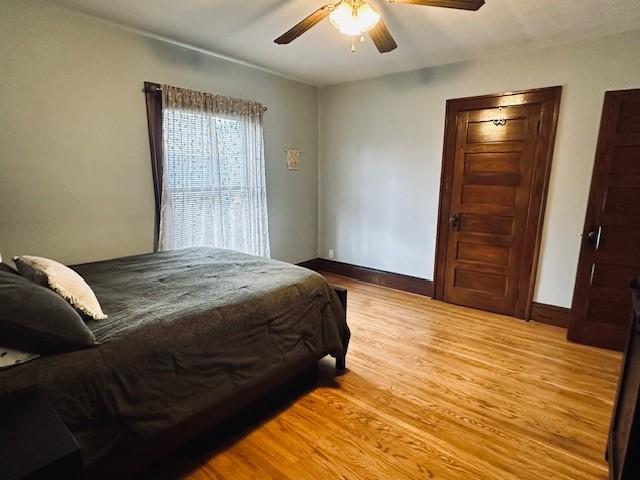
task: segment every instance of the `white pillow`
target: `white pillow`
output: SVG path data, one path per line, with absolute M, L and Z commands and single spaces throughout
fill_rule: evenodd
M 34 256 L 20 256 L 13 259 L 20 274 L 25 277 L 39 284 L 49 288 L 60 295 L 76 309 L 94 320 L 101 320 L 106 318 L 93 291 L 80 275 L 71 269 L 53 260 Z

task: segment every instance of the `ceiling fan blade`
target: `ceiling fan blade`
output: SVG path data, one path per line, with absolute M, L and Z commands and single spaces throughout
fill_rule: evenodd
M 307 17 L 281 36 L 275 40 L 275 43 L 280 44 L 288 44 L 310 29 L 329 15 L 333 6 L 334 5 L 325 5 Z
M 399 3 L 421 5 L 426 6 L 441 7 L 465 10 L 477 11 L 485 4 L 485 0 L 387 0 L 391 3 Z
M 380 53 L 386 53 L 398 48 L 396 43 L 385 24 L 381 19 L 377 24 L 373 29 L 369 31 L 369 35 L 376 46 Z

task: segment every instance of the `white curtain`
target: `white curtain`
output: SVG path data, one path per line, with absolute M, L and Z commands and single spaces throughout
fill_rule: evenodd
M 162 90 L 163 118 L 163 163 L 162 200 L 160 212 L 159 250 L 167 250 L 199 246 L 209 246 L 235 250 L 263 257 L 270 257 L 262 118 L 265 108 L 259 103 L 224 97 L 163 85 Z

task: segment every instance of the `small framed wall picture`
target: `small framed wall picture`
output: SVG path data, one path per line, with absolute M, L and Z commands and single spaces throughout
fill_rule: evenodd
M 301 166 L 301 153 L 302 153 L 300 149 L 286 149 L 287 159 L 287 166 L 288 170 L 299 170 Z

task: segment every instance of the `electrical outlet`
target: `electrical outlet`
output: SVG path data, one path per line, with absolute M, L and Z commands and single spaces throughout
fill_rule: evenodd
M 330 259 L 333 259 L 334 257 L 334 251 L 333 249 L 329 249 L 329 251 L 328 255 Z

